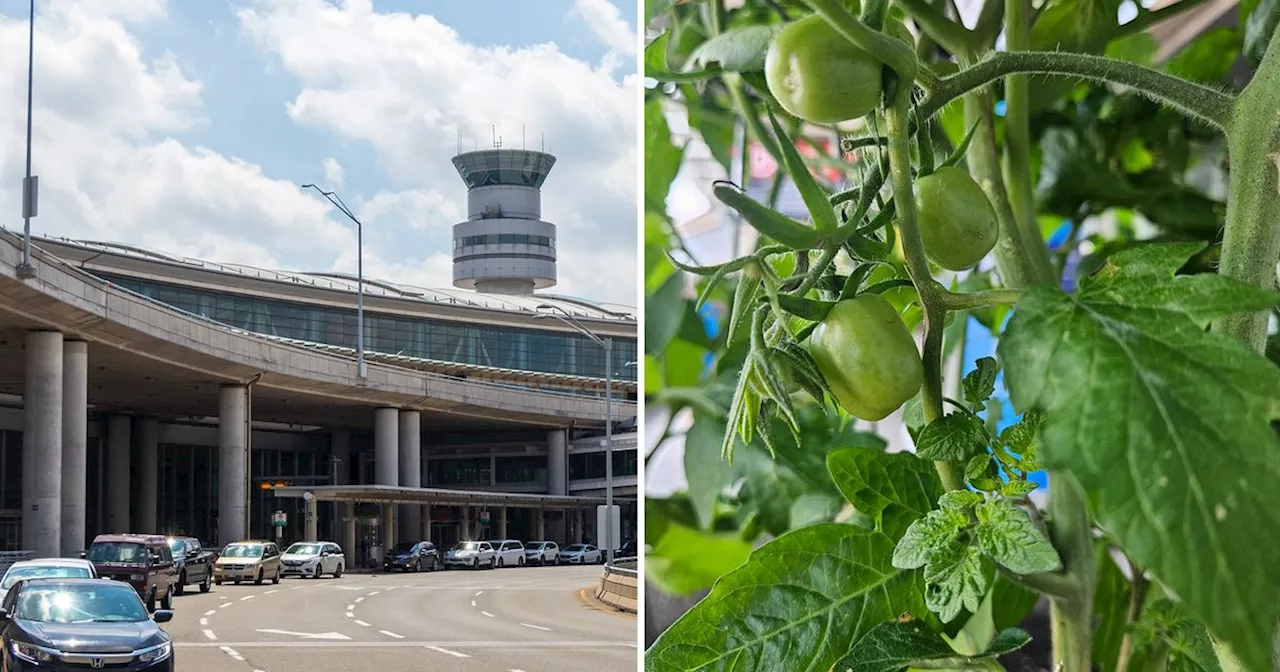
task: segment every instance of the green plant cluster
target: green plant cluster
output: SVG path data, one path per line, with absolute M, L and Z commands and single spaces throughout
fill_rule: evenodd
M 1243 2 L 1239 29 L 1210 30 L 1168 62 L 1157 66 L 1147 27 L 1200 4 L 1187 0 L 1119 25 L 1115 0 L 987 0 L 973 29 L 953 20 L 947 3 L 924 0 L 759 0 L 729 11 L 721 1 L 650 2 L 647 15 L 660 32 L 644 52 L 646 75 L 659 83 L 646 95 L 646 401 L 671 412 L 661 438 L 682 432 L 687 492 L 646 502 L 646 576 L 670 593 L 711 592 L 658 638 L 646 654 L 647 670 L 758 669 L 1001 669 L 997 659 L 1028 642 L 1017 626 L 1042 595 L 1052 604 L 1053 670 L 1270 669 L 1280 614 L 1280 534 L 1280 455 L 1280 379 L 1266 317 L 1276 313 L 1280 222 L 1280 59 L 1274 46 L 1280 2 Z M 677 109 L 728 172 L 756 141 L 781 167 L 762 202 L 741 185 L 718 182 L 711 191 L 758 239 L 751 253 L 722 263 L 700 264 L 667 215 L 665 200 L 683 159 L 665 118 Z M 992 331 L 999 348 L 962 379 L 946 371 L 972 320 Z M 881 420 L 901 408 L 915 453 L 885 453 L 885 441 L 856 424 Z M 808 151 L 815 133 L 839 133 L 856 163 Z M 808 217 L 784 215 L 776 201 L 785 183 L 799 192 Z M 993 397 L 1000 375 L 1019 418 L 1002 424 Z M 1029 474 L 1045 469 L 1051 477 L 1047 503 L 1037 504 Z M 1257 67 L 1247 84 L 1228 81 L 1238 55 Z M 1114 233 L 1086 232 L 1085 222 L 1101 216 L 1114 223 Z M 1070 232 L 1054 250 L 1045 241 L 1066 219 Z

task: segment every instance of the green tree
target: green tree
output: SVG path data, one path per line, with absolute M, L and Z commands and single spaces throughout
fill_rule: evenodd
M 650 2 L 647 16 L 661 31 L 644 52 L 646 75 L 659 83 L 646 97 L 646 400 L 694 418 L 684 440 L 688 493 L 647 503 L 648 577 L 674 593 L 711 588 L 710 594 L 665 632 L 646 653 L 646 669 L 1000 669 L 994 658 L 1027 642 L 1016 626 L 1040 594 L 1050 599 L 1054 670 L 1272 669 L 1280 602 L 1280 370 L 1268 356 L 1268 316 L 1277 313 L 1276 270 L 1280 255 L 1280 107 L 1279 2 L 1242 2 L 1239 30 L 1211 30 L 1158 69 L 1146 28 L 1201 3 L 1187 0 L 1119 24 L 1117 0 L 987 0 L 973 29 L 953 19 L 951 3 L 917 0 L 754 0 L 728 11 L 722 1 Z M 762 202 L 736 184 L 716 184 L 714 195 L 760 235 L 753 253 L 723 264 L 699 265 L 666 215 L 665 199 L 684 157 L 664 118 L 670 105 L 683 108 L 693 129 L 727 169 L 756 141 L 783 167 Z M 872 421 L 913 394 L 920 377 L 902 357 L 901 326 L 922 331 L 920 391 L 905 406 L 916 454 L 886 454 L 878 436 L 856 430 L 854 412 Z M 963 380 L 945 381 L 944 363 L 972 318 L 998 338 L 998 358 L 981 360 Z M 999 432 L 990 398 L 1001 373 L 1019 419 Z M 812 136 L 838 128 L 856 164 L 815 152 Z M 775 202 L 785 177 L 800 192 L 808 217 L 789 218 Z M 1050 494 L 1042 509 L 1031 502 L 1029 472 L 1049 470 Z M 1227 78 L 1239 55 L 1257 66 L 1247 84 L 1233 87 Z M 1065 242 L 1052 251 L 1045 239 L 1064 219 L 1072 222 Z M 1083 223 L 1098 216 L 1115 223 L 1113 234 L 1086 233 Z M 711 331 L 698 311 L 707 304 L 724 307 Z M 953 274 L 989 253 L 995 268 Z M 1220 194 L 1201 178 L 1223 177 Z M 685 294 L 692 274 L 697 298 Z

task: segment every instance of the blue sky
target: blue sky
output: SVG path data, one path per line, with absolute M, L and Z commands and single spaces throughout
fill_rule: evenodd
M 446 1 L 370 0 L 240 0 L 201 2 L 166 0 L 40 0 L 38 9 L 35 164 L 44 189 L 39 233 L 127 242 L 195 257 L 312 270 L 353 270 L 352 234 L 315 199 L 290 192 L 298 182 L 334 185 L 367 224 L 366 264 L 370 274 L 416 284 L 449 285 L 449 228 L 465 205 L 465 191 L 449 163 L 459 131 L 487 146 L 492 123 L 510 147 L 519 141 L 523 121 L 530 146 L 543 134 L 560 160 L 544 191 L 544 217 L 560 226 L 561 285 L 551 291 L 635 305 L 635 186 L 638 168 L 635 0 Z M 26 2 L 2 0 L 0 15 L 0 213 L 16 212 L 25 90 Z M 104 157 L 86 156 L 84 147 L 102 139 Z M 617 276 L 613 283 L 596 281 L 605 272 Z M 132 201 L 126 212 L 117 212 L 120 199 Z

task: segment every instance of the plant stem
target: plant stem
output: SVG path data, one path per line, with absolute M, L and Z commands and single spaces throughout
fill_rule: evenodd
M 893 70 L 901 82 L 915 82 L 918 66 L 913 50 L 901 41 L 872 29 L 851 15 L 840 0 L 806 0 L 807 4 L 818 14 L 822 16 L 837 32 L 868 53 L 874 54 Z M 910 86 L 899 87 L 909 93 Z
M 1131 625 L 1137 622 L 1140 617 L 1149 583 L 1145 576 L 1144 570 L 1130 559 L 1129 562 L 1132 574 L 1129 610 L 1127 616 L 1127 622 Z M 1132 658 L 1134 645 L 1132 629 L 1126 629 L 1120 647 L 1114 672 L 1127 672 Z
M 1268 289 L 1275 288 L 1277 261 L 1280 257 L 1280 119 L 1275 113 L 1280 107 L 1280 30 L 1272 35 L 1266 53 L 1253 78 L 1237 99 L 1235 115 L 1228 129 L 1227 138 L 1231 164 L 1227 213 L 1219 273 Z M 1213 326 L 1214 330 L 1240 339 L 1259 352 L 1264 352 L 1268 317 L 1264 310 L 1256 313 L 1232 315 L 1220 319 Z
M 1128 86 L 1156 101 L 1171 106 L 1184 114 L 1224 129 L 1230 124 L 1233 110 L 1233 98 L 1226 93 L 1142 66 L 1104 57 L 1064 52 L 1000 52 L 992 55 L 972 66 L 941 80 L 938 87 L 919 105 L 918 112 L 921 118 L 930 118 L 952 100 L 1002 77 L 1016 73 L 1065 75 Z
M 1031 174 L 1030 158 L 1032 141 L 1030 136 L 1029 119 L 1030 99 L 1028 75 L 1009 75 L 1005 81 L 1005 121 L 1004 176 L 1015 225 L 1019 226 L 1026 240 L 1042 238 L 1037 221 Z M 1030 47 L 1030 0 L 1005 0 L 1007 51 L 1026 52 Z M 1052 276 L 1052 265 L 1046 246 L 1042 245 L 1028 245 L 1026 251 L 1041 276 Z
M 1092 610 L 1096 581 L 1096 561 L 1092 540 L 1092 529 L 1083 495 L 1077 483 L 1066 472 L 1050 472 L 1050 493 L 1047 510 L 1051 522 L 1050 537 L 1062 560 L 1066 576 L 1076 583 L 1077 591 L 1073 597 L 1051 597 L 1051 625 L 1054 666 L 1062 672 L 1087 672 L 1091 671 L 1092 629 Z
M 1022 292 L 1020 289 L 992 289 L 965 293 L 955 293 L 947 291 L 941 294 L 942 302 L 946 310 L 951 311 L 967 310 L 992 305 L 1010 305 L 1016 303 Z
M 877 31 L 882 30 L 887 13 L 888 0 L 867 0 L 864 5 L 863 10 L 862 21 L 870 28 Z

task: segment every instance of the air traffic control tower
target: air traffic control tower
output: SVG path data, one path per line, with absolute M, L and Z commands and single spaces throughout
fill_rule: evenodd
M 451 160 L 468 188 L 468 220 L 453 226 L 453 283 L 456 287 L 497 294 L 532 294 L 534 290 L 552 287 L 557 283 L 556 260 L 556 226 L 541 220 L 541 188 L 556 160 L 554 156 L 544 152 L 497 147 L 458 154 Z

